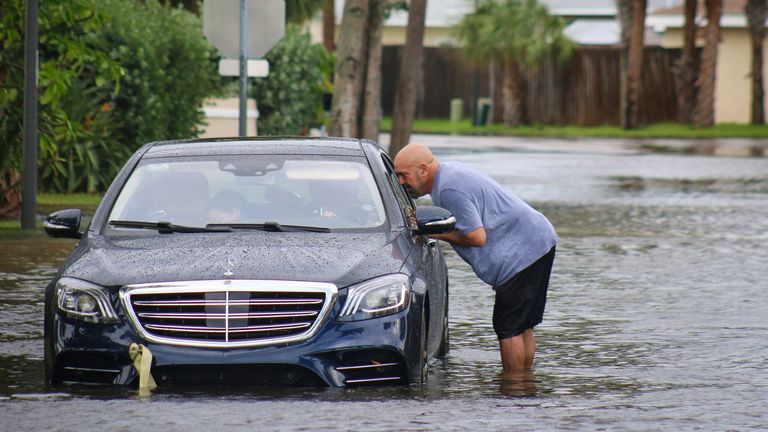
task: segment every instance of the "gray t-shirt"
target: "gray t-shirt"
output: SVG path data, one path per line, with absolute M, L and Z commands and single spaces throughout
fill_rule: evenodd
M 456 217 L 456 228 L 463 237 L 479 227 L 484 227 L 486 234 L 486 244 L 482 247 L 467 247 L 451 245 L 460 257 L 470 264 L 479 278 L 494 287 L 502 284 L 549 252 L 557 242 L 557 235 L 552 225 L 544 216 L 490 177 L 463 164 L 451 162 L 441 162 L 434 180 L 431 194 L 434 205 L 447 209 Z

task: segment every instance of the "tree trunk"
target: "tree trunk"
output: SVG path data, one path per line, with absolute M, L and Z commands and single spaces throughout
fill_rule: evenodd
M 389 151 L 390 156 L 394 158 L 398 151 L 408 144 L 411 132 L 413 119 L 415 113 L 418 88 L 422 80 L 423 72 L 423 41 L 427 0 L 411 0 L 409 8 L 408 21 L 406 33 L 406 38 L 395 97 L 393 115 L 393 123 Z
M 0 220 L 5 219 L 19 219 L 21 215 L 21 197 L 19 185 L 21 176 L 17 170 L 13 168 L 9 168 L 0 172 Z
M 503 109 L 503 120 L 505 125 L 509 127 L 513 127 L 521 125 L 523 120 L 523 102 L 524 98 L 520 67 L 516 61 L 512 60 L 505 60 L 503 67 L 502 101 Z
M 690 124 L 696 94 L 695 93 L 696 67 L 698 62 L 696 60 L 696 27 L 695 20 L 698 0 L 685 0 L 684 44 L 681 56 L 673 67 L 673 74 L 677 96 L 678 122 L 685 124 Z
M 334 89 L 328 134 L 332 136 L 355 137 L 359 136 L 358 123 L 361 95 L 363 87 L 366 61 L 365 56 L 366 30 L 369 12 L 369 0 L 346 0 L 344 12 L 340 29 L 334 78 Z
M 751 38 L 752 52 L 752 87 L 751 124 L 765 124 L 765 118 L 764 107 L 765 101 L 764 95 L 763 70 L 763 49 L 765 34 L 765 23 L 768 18 L 768 1 L 764 0 L 748 0 L 745 9 Z
M 763 47 L 764 33 L 751 35 L 752 43 L 752 97 L 751 124 L 765 124 L 764 103 L 763 66 Z
M 488 69 L 489 104 L 490 102 L 488 113 L 489 117 L 488 122 L 489 125 L 494 124 L 496 118 L 495 114 L 496 108 L 495 96 L 496 90 L 496 70 L 495 59 L 491 58 L 489 62 Z
M 632 24 L 629 48 L 628 53 L 627 72 L 626 91 L 626 112 L 624 118 L 626 122 L 622 125 L 626 129 L 632 129 L 637 128 L 638 124 L 639 105 L 641 89 L 642 70 L 644 43 L 645 20 L 647 0 L 633 0 L 632 5 Z
M 324 0 L 323 11 L 323 42 L 325 49 L 329 52 L 335 52 L 335 0 Z
M 387 0 L 370 0 L 370 8 L 368 30 L 368 49 L 363 106 L 360 122 L 361 126 L 361 138 L 378 141 L 379 135 L 381 88 L 382 75 L 381 71 L 382 49 L 382 30 L 385 17 L 385 9 Z
M 615 0 L 620 26 L 620 43 L 619 66 L 619 105 L 620 123 L 622 126 L 626 124 L 627 102 L 626 96 L 627 91 L 628 52 L 631 39 L 631 30 L 633 21 L 632 16 L 633 5 L 631 0 Z
M 720 27 L 720 21 L 722 10 L 722 0 L 706 0 L 707 18 L 708 24 L 706 28 L 705 39 L 705 45 L 701 57 L 699 77 L 696 82 L 697 92 L 696 104 L 694 108 L 693 119 L 693 125 L 701 127 L 706 126 L 710 126 L 714 124 L 714 110 L 715 94 L 716 72 Z

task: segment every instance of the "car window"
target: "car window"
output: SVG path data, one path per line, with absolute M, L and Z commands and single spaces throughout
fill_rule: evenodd
M 382 158 L 387 172 L 387 177 L 394 192 L 399 205 L 411 229 L 416 229 L 415 207 L 413 202 L 404 189 L 400 184 L 392 164 L 386 155 L 382 154 Z
M 188 158 L 178 160 L 154 159 L 142 161 L 127 180 L 110 213 L 109 220 L 160 222 L 189 226 L 204 226 L 208 224 L 240 224 L 274 222 L 285 225 L 315 226 L 336 229 L 372 228 L 380 226 L 386 222 L 385 211 L 379 191 L 369 167 L 361 158 L 337 159 L 313 159 L 268 155 L 241 155 L 236 157 Z

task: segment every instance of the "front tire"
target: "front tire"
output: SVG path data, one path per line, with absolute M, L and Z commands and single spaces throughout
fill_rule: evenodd
M 423 386 L 427 384 L 428 378 L 428 339 L 427 314 L 425 309 L 421 315 L 420 349 L 420 354 L 419 369 L 420 375 L 419 380 L 419 384 Z

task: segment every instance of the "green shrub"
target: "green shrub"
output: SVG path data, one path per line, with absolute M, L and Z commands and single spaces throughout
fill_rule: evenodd
M 147 142 L 162 139 L 184 138 L 197 135 L 205 117 L 201 109 L 204 98 L 220 93 L 221 81 L 216 70 L 218 57 L 213 48 L 203 36 L 201 18 L 182 9 L 175 9 L 163 6 L 155 0 L 148 0 L 142 3 L 135 0 L 104 0 L 99 2 L 99 7 L 113 17 L 97 36 L 105 50 L 126 69 L 119 94 L 114 101 L 118 126 L 114 139 L 132 151 Z
M 320 44 L 311 44 L 309 33 L 305 33 L 297 26 L 289 25 L 283 38 L 265 57 L 270 63 L 269 77 L 253 79 L 252 95 L 257 101 L 259 113 L 258 128 L 259 135 L 301 135 L 308 127 L 318 125 L 322 119 L 322 93 L 328 86 L 328 78 L 333 68 L 333 59 Z
M 40 33 L 39 98 L 39 181 L 41 190 L 53 192 L 97 192 L 105 190 L 129 155 L 143 143 L 154 140 L 195 136 L 204 119 L 201 108 L 204 97 L 217 95 L 222 82 L 216 71 L 216 54 L 203 35 L 201 19 L 186 11 L 162 6 L 155 0 L 47 0 L 40 2 L 39 29 Z M 24 34 L 25 0 L 4 0 L 0 17 L 0 216 L 12 216 L 18 213 L 18 178 L 22 162 L 24 57 Z
M 102 105 L 116 87 L 123 69 L 98 48 L 89 35 L 99 31 L 106 17 L 95 11 L 94 0 L 48 0 L 40 3 L 39 24 L 38 124 L 40 183 L 42 189 L 54 189 L 62 191 L 83 190 L 94 190 L 110 179 L 103 176 L 98 170 L 101 157 L 96 153 L 107 141 L 103 140 L 107 133 L 110 113 Z M 25 0 L 5 0 L 0 19 L 0 137 L 0 214 L 10 216 L 17 214 L 18 190 L 13 184 L 22 164 L 23 126 L 24 45 L 23 32 L 25 17 Z

